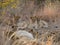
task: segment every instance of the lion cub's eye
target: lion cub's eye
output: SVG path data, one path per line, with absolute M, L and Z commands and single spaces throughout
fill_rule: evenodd
M 11 27 L 14 28 L 14 26 Z

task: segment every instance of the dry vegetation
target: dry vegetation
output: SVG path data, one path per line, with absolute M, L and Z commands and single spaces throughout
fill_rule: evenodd
M 0 0 L 0 13 L 1 11 L 0 16 L 0 45 L 60 45 L 60 0 L 2 0 L 4 1 Z

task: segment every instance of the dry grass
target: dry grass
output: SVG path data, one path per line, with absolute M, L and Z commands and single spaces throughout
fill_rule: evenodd
M 60 27 L 59 25 L 60 23 L 59 22 L 60 22 L 59 18 L 60 20 L 60 2 L 58 1 L 52 2 L 51 4 L 51 0 L 50 1 L 46 0 L 46 2 L 45 2 L 43 7 L 43 3 L 41 3 L 41 7 L 37 2 L 37 0 L 24 0 L 26 1 L 20 0 L 16 0 L 18 1 L 13 0 L 9 1 L 10 0 L 3 0 L 3 2 L 2 3 L 0 1 L 0 7 L 1 5 L 2 4 L 3 8 L 2 6 L 2 9 L 0 9 L 0 13 L 1 11 L 0 16 L 0 45 L 60 45 Z M 22 34 L 26 36 L 21 36 L 19 38 L 19 35 L 22 35 L 20 34 L 18 35 L 18 33 L 16 37 L 16 32 L 20 31 L 20 30 L 24 31 L 28 31 L 27 32 L 32 34 L 33 38 L 34 39 L 30 38 L 31 36 L 28 34 L 27 33 L 27 37 L 25 34 L 26 33 Z M 54 27 L 53 28 L 52 25 L 53 23 L 55 27 L 55 25 L 56 23 L 59 27 L 59 28 L 59 32 L 57 28 L 56 31 Z M 59 24 L 57 24 L 57 23 L 59 23 Z M 49 27 L 50 25 L 51 27 Z M 30 37 L 28 37 L 29 35 Z
M 55 45 L 56 44 L 56 45 L 59 45 L 60 43 L 59 43 L 60 41 L 59 41 L 60 39 L 59 38 L 60 38 L 59 34 L 60 35 L 60 31 L 53 31 L 52 33 L 51 31 L 47 31 L 47 32 L 42 33 L 40 36 L 37 32 L 34 32 L 34 31 L 32 33 L 35 33 L 36 34 L 35 36 L 36 36 L 36 37 L 34 37 L 34 39 L 30 39 L 31 38 L 25 37 L 25 36 L 20 36 L 19 38 L 18 37 L 16 37 L 16 35 L 14 33 L 16 32 L 8 31 L 7 29 L 6 31 L 2 31 L 3 42 L 4 44 L 3 45 Z M 7 32 L 7 35 L 6 35 Z M 12 32 L 12 33 L 11 32 Z M 34 34 L 33 34 L 34 35 Z M 12 35 L 12 36 L 11 36 Z M 37 37 L 38 36 L 38 37 Z

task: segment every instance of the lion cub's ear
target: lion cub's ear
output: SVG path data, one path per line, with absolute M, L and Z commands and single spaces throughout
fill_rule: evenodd
M 34 16 L 30 17 L 30 19 L 36 19 L 37 17 L 38 16 Z
M 33 16 L 29 18 L 33 21 L 31 22 L 35 22 L 36 18 L 37 17 Z

